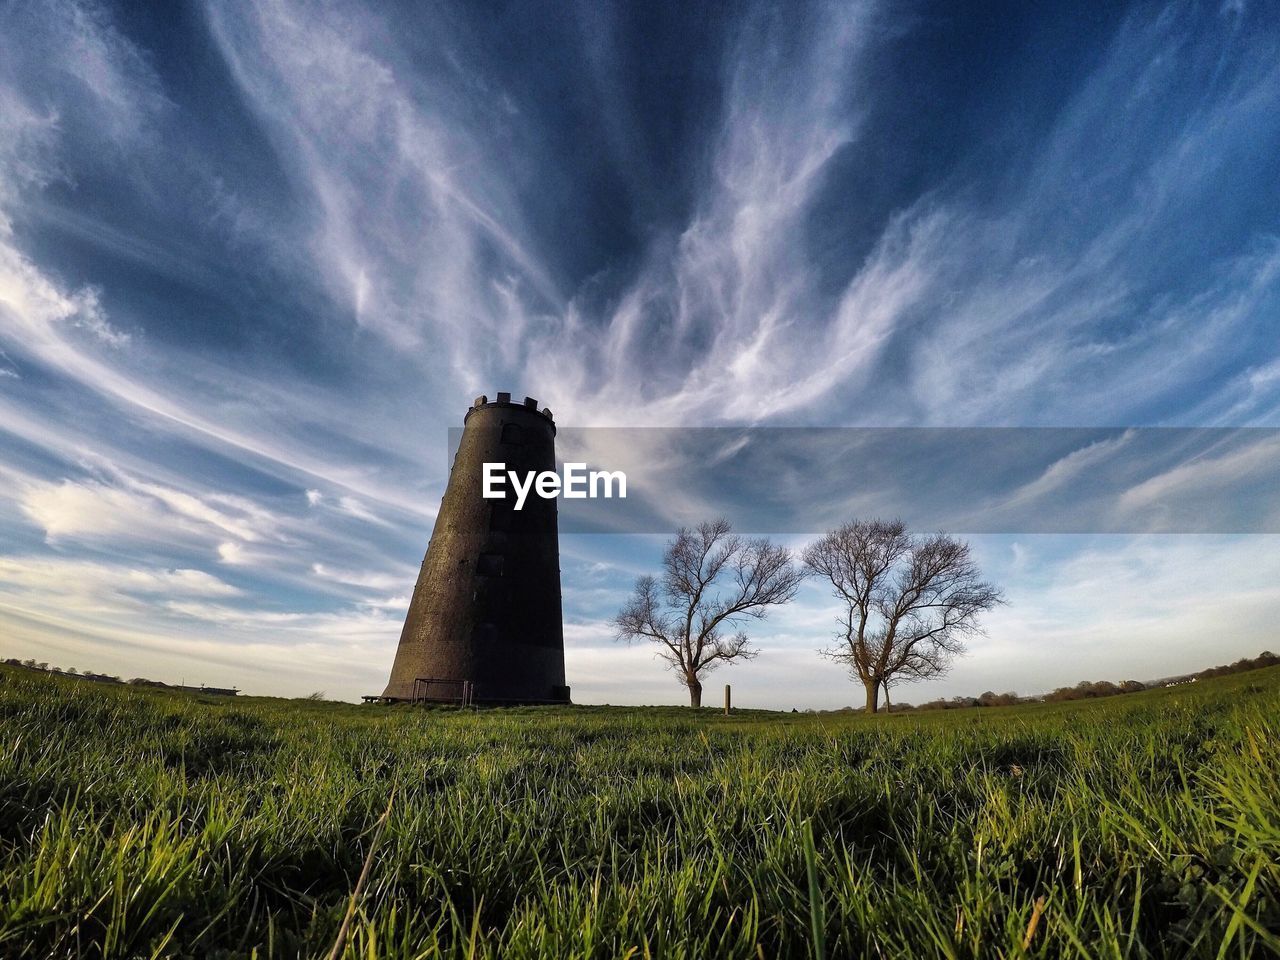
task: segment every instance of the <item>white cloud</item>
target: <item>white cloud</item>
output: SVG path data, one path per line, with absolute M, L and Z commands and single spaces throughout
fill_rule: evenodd
M 1193 499 L 1233 492 L 1252 483 L 1269 483 L 1275 480 L 1275 466 L 1280 453 L 1280 437 L 1266 430 L 1254 442 L 1222 451 L 1216 455 L 1206 453 L 1139 483 L 1121 494 L 1117 506 L 1120 512 L 1130 515 L 1143 512 L 1159 514 L 1161 508 L 1174 501 L 1189 502 Z M 1250 438 L 1248 434 L 1232 433 L 1232 439 Z
M 28 593 L 47 599 L 61 598 L 148 595 L 199 597 L 231 597 L 241 595 L 242 591 L 212 575 L 196 569 L 143 568 L 119 564 L 98 563 L 85 560 L 54 559 L 35 556 L 0 556 L 0 591 Z
M 118 347 L 128 340 L 106 320 L 94 292 L 65 293 L 0 236 L 0 339 L 10 350 L 109 399 L 137 418 L 158 418 L 180 435 L 190 435 L 216 449 L 229 449 L 275 464 L 290 477 L 315 477 L 411 514 L 433 515 L 416 500 L 395 489 L 371 483 L 358 471 L 331 464 L 322 450 L 310 449 L 288 440 L 281 442 L 277 432 L 252 418 L 247 430 L 215 421 L 198 410 L 215 398 L 196 399 L 188 395 L 196 385 L 212 390 L 212 381 L 221 384 L 239 379 L 231 370 L 208 370 L 208 365 L 189 357 L 176 357 L 173 369 L 161 362 L 174 381 L 156 383 L 156 375 L 142 372 L 140 368 L 157 366 L 154 356 L 116 356 Z M 242 395 L 260 395 L 266 388 L 259 382 L 241 379 Z M 67 326 L 91 332 L 91 342 L 77 336 Z M 201 384 L 193 375 L 199 369 L 208 374 L 210 383 Z M 111 348 L 108 357 L 97 351 L 92 340 Z M 216 404 L 227 405 L 227 398 L 216 396 Z M 305 422 L 299 409 L 294 422 Z
M 399 573 L 385 573 L 369 571 L 357 571 L 334 568 L 326 564 L 314 563 L 311 568 L 316 577 L 335 582 L 380 591 L 405 587 L 412 582 L 413 572 L 406 570 Z
M 161 523 L 161 516 L 151 503 L 120 490 L 95 482 L 76 483 L 65 479 L 62 483 L 34 485 L 28 488 L 22 501 L 22 508 L 25 514 L 42 527 L 50 541 L 64 537 L 103 536 L 152 530 Z
M 407 611 L 410 604 L 410 596 L 406 594 L 391 597 L 367 599 L 359 601 L 359 606 L 385 612 L 395 615 L 398 619 L 403 617 Z
M 1131 429 L 1117 437 L 1096 441 L 1065 455 L 1046 468 L 1040 476 L 1013 492 L 1007 499 L 1010 504 L 1019 504 L 1037 500 L 1060 489 L 1103 462 L 1111 458 L 1130 444 L 1135 434 Z
M 401 623 L 376 611 L 350 608 L 322 611 L 274 610 L 242 605 L 251 601 L 237 588 L 199 569 L 169 569 L 30 556 L 0 556 L 0 618 L 7 656 L 29 657 L 128 676 L 140 675 L 175 682 L 184 677 L 218 685 L 235 684 L 255 692 L 300 695 L 321 686 L 351 698 L 381 686 Z
M 221 365 L 213 358 L 138 340 L 108 315 L 99 288 L 62 280 L 26 255 L 13 231 L 10 214 L 19 208 L 26 219 L 53 220 L 96 242 L 109 235 L 113 249 L 141 258 L 143 265 L 190 271 L 192 250 L 185 260 L 142 238 L 40 203 L 40 190 L 55 181 L 74 182 L 76 172 L 64 155 L 74 152 L 78 162 L 107 162 L 127 151 L 129 162 L 114 162 L 113 170 L 146 170 L 149 163 L 165 163 L 165 150 L 155 125 L 168 107 L 146 59 L 114 27 L 103 11 L 89 4 L 54 1 L 36 8 L 6 11 L 0 37 L 0 342 L 8 365 L 16 359 L 39 369 L 43 376 L 81 385 L 119 408 L 122 415 L 247 460 L 260 458 L 279 473 L 319 478 L 371 501 L 389 503 L 410 514 L 431 514 L 395 486 L 371 483 L 369 471 L 334 464 L 332 457 L 276 422 L 264 422 L 263 411 L 280 411 L 293 429 L 315 415 L 325 394 L 299 383 L 271 386 L 234 365 Z M 384 440 L 394 445 L 395 432 L 383 431 Z M 66 104 L 69 121 L 52 104 Z M 163 189 L 159 181 L 146 189 Z
M 355 497 L 343 496 L 338 499 L 339 508 L 341 512 L 365 522 L 380 525 L 385 525 L 386 521 L 376 515 L 363 503 Z
M 62 479 L 59 483 L 28 480 L 19 495 L 22 511 L 42 528 L 50 542 L 68 539 L 152 540 L 206 538 L 218 543 L 228 534 L 242 542 L 254 542 L 277 535 L 278 522 L 272 514 L 245 498 L 213 492 L 199 496 L 154 482 L 142 481 L 117 469 L 111 469 L 111 479 Z

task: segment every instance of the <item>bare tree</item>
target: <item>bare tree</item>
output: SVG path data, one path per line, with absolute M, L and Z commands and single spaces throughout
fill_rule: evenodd
M 954 657 L 963 652 L 963 638 L 978 631 L 978 615 L 1004 601 L 999 589 L 982 580 L 967 543 L 944 534 L 911 536 L 901 521 L 853 521 L 825 535 L 806 549 L 803 560 L 807 570 L 828 580 L 845 607 L 835 645 L 821 652 L 846 666 L 865 685 L 867 713 L 876 713 L 881 688 L 887 693 L 890 684 L 934 677 L 946 671 Z
M 757 655 L 741 626 L 745 619 L 764 619 L 769 607 L 791 600 L 805 575 L 792 560 L 791 551 L 766 539 L 747 539 L 734 534 L 725 518 L 701 524 L 696 530 L 681 529 L 664 553 L 662 577 L 644 576 L 637 581 L 633 596 L 614 620 L 619 639 L 629 642 L 646 641 L 657 645 L 659 653 L 689 690 L 691 707 L 701 706 L 702 676 L 720 664 Z

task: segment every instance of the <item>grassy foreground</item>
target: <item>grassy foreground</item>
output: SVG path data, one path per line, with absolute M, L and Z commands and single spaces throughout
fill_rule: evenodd
M 622 957 L 1104 957 L 1261 956 L 1280 948 L 1280 668 L 1101 701 L 874 718 L 592 708 L 493 711 L 480 714 L 268 700 L 223 701 L 148 690 L 113 689 L 7 669 L 0 676 L 0 956 L 325 956 L 332 946 L 381 816 L 395 790 L 345 956 Z

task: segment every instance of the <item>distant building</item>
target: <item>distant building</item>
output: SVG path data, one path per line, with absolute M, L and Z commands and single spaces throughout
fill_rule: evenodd
M 237 696 L 240 691 L 236 688 L 221 688 L 205 686 L 174 685 L 168 688 L 187 692 L 200 693 L 218 696 L 225 696 L 232 697 Z

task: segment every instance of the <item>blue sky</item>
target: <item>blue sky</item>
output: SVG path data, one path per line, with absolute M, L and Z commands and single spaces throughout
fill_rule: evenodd
M 6 655 L 163 679 L 239 685 L 254 693 L 356 695 L 381 689 L 445 479 L 449 433 L 477 393 L 533 394 L 570 427 L 1280 427 L 1280 12 L 1271 4 L 734 4 L 369 4 L 284 1 L 111 5 L 0 2 L 0 649 Z M 1036 527 L 973 534 L 974 549 L 1010 598 L 949 678 L 898 695 L 918 699 L 993 688 L 1035 691 L 1087 677 L 1155 677 L 1276 647 L 1280 560 L 1273 535 L 1241 535 L 1227 522 L 1195 534 L 1139 525 L 1051 535 Z M 680 702 L 682 691 L 647 652 L 614 644 L 607 623 L 636 575 L 653 569 L 663 537 L 581 535 L 562 539 L 568 674 L 579 701 Z M 755 630 L 763 655 L 721 674 L 747 706 L 841 706 L 857 696 L 838 668 L 817 658 L 835 612 L 817 585 Z M 1212 515 L 1232 497 L 1224 480 L 1273 472 L 1275 435 L 1257 431 L 1258 451 L 1196 452 L 1144 479 L 1140 495 L 1181 489 Z M 664 491 L 670 519 L 725 509 L 713 489 Z M 1100 451 L 1084 444 L 1044 471 L 1090 470 Z M 1062 508 L 1048 480 L 1035 490 L 1042 515 Z M 1280 526 L 1265 497 L 1260 530 Z

